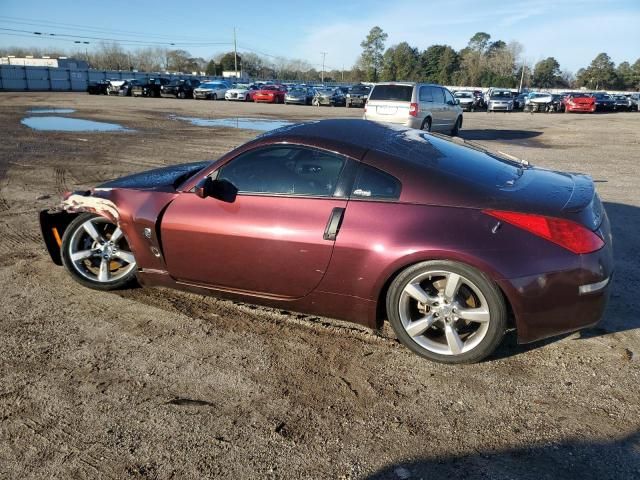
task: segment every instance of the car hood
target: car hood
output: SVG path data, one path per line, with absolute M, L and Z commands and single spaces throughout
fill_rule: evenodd
M 466 97 L 454 97 L 461 103 L 472 103 L 474 100 L 474 98 Z
M 140 189 L 151 189 L 161 187 L 167 187 L 176 188 L 187 179 L 212 162 L 209 161 L 195 162 L 175 165 L 149 170 L 115 179 L 97 186 L 97 188 L 117 188 Z
M 235 88 L 233 89 L 227 89 L 227 93 L 231 93 L 242 94 L 246 93 L 250 90 L 246 89 L 241 89 Z

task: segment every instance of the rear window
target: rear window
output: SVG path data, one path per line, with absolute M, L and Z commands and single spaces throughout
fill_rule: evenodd
M 370 95 L 369 100 L 378 100 L 399 101 L 410 102 L 412 97 L 413 86 L 405 85 L 375 85 Z

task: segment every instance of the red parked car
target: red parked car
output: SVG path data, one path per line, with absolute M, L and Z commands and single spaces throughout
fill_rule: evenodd
M 498 346 L 507 327 L 516 327 L 519 342 L 527 342 L 596 324 L 603 314 L 613 268 L 612 245 L 609 221 L 590 177 L 546 170 L 422 131 L 353 119 L 338 119 L 289 126 L 264 134 L 214 161 L 166 167 L 107 182 L 92 190 L 67 195 L 60 210 L 40 212 L 40 222 L 45 242 L 54 262 L 64 266 L 81 285 L 101 290 L 121 288 L 136 279 L 144 286 L 164 286 L 347 320 L 377 328 L 388 318 L 401 342 L 416 353 L 433 360 L 451 363 L 480 361 Z
M 595 100 L 592 96 L 582 93 L 576 93 L 574 94 L 570 94 L 564 97 L 561 102 L 565 113 L 576 112 L 583 112 L 592 113 L 596 111 L 596 104 Z
M 253 98 L 254 102 L 271 103 L 284 103 L 285 95 L 287 91 L 286 87 L 279 85 L 264 85 L 263 87 L 255 92 Z

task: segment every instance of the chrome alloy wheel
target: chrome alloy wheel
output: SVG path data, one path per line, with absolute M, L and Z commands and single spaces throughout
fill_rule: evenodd
M 491 317 L 487 300 L 478 287 L 466 277 L 455 273 L 442 270 L 434 270 L 420 273 L 407 283 L 399 297 L 399 315 L 403 328 L 412 340 L 422 347 L 436 354 L 455 356 L 468 352 L 478 346 L 487 334 Z
M 82 276 L 94 282 L 105 283 L 114 282 L 126 276 L 136 268 L 136 261 L 125 238 L 121 229 L 103 217 L 93 217 L 88 219 L 74 231 L 69 243 L 68 252 L 73 268 Z

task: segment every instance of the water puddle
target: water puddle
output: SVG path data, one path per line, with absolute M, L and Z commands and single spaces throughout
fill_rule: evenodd
M 35 130 L 44 131 L 88 132 L 103 132 L 126 131 L 132 131 L 117 124 L 75 118 L 54 116 L 38 116 L 36 117 L 26 117 L 21 120 L 22 124 Z
M 27 113 L 34 114 L 52 113 L 61 114 L 65 114 L 74 113 L 76 109 L 66 108 L 56 108 L 49 107 L 45 108 L 35 108 L 28 111 Z
M 267 131 L 291 125 L 294 123 L 288 121 L 256 118 L 233 118 L 211 119 L 207 119 L 195 117 L 186 117 L 172 116 L 171 118 L 189 122 L 196 126 L 209 127 L 220 127 L 262 131 Z

